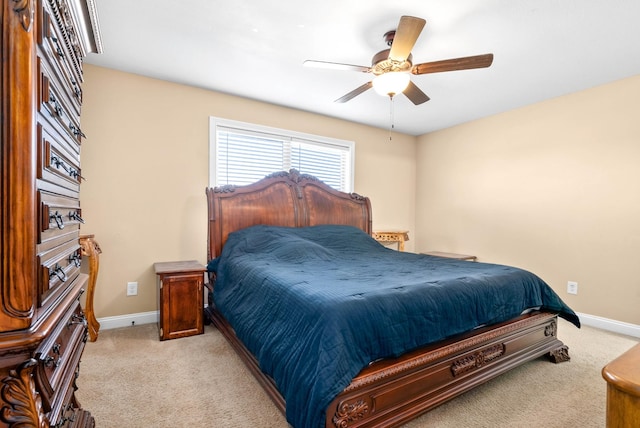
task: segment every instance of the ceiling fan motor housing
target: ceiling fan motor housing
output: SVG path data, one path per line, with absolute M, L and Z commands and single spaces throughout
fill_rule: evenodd
M 389 72 L 407 72 L 411 71 L 413 65 L 412 62 L 412 55 L 410 54 L 405 61 L 401 62 L 390 60 L 389 55 L 390 49 L 386 49 L 376 54 L 372 59 L 371 72 L 375 75 L 380 75 Z

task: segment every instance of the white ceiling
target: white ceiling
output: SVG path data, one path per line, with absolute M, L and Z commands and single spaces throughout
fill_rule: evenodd
M 426 19 L 427 23 L 412 52 L 415 63 L 488 53 L 495 54 L 491 68 L 412 76 L 413 80 L 432 100 L 415 107 L 404 95 L 393 98 L 393 121 L 396 131 L 418 135 L 620 79 L 640 74 L 640 0 L 357 0 L 96 0 L 104 53 L 89 56 L 87 63 L 222 92 L 383 128 L 391 125 L 391 107 L 389 99 L 370 90 L 344 104 L 334 103 L 336 99 L 371 79 L 371 74 L 303 67 L 303 60 L 310 59 L 369 66 L 373 55 L 386 48 L 382 35 L 396 26 L 401 15 L 412 15 Z

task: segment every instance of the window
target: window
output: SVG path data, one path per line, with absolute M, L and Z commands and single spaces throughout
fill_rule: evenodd
M 353 163 L 354 143 L 350 141 L 340 140 L 240 122 L 210 117 L 210 186 L 218 186 L 226 184 L 245 185 L 257 181 L 274 172 L 294 168 L 301 173 L 313 175 L 335 189 L 346 192 L 353 192 Z

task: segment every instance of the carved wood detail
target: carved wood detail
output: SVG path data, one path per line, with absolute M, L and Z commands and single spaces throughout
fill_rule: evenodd
M 102 252 L 98 242 L 94 239 L 94 235 L 81 235 L 79 242 L 81 246 L 82 255 L 89 258 L 89 282 L 87 294 L 85 302 L 85 312 L 88 325 L 88 332 L 90 341 L 93 342 L 97 340 L 100 327 L 100 325 L 95 316 L 93 303 L 97 277 L 99 270 L 99 256 Z
M 548 336 L 552 336 L 555 337 L 557 333 L 557 325 L 555 322 L 551 322 L 545 329 L 545 336 L 550 337 Z
M 265 179 L 283 177 L 287 178 L 296 183 L 300 183 L 303 179 L 322 183 L 317 177 L 307 174 L 302 174 L 294 168 L 293 168 L 288 171 L 278 171 L 273 173 L 266 176 Z
M 54 15 L 59 27 L 66 29 L 63 33 L 64 42 L 68 49 L 74 54 L 67 59 L 72 62 L 77 74 L 82 76 L 82 59 L 85 55 L 81 47 L 79 39 L 71 16 L 71 12 L 67 0 L 49 0 L 53 14 Z
M 0 396 L 2 399 L 2 407 L 0 410 L 0 420 L 5 423 L 10 427 L 37 427 L 44 428 L 49 427 L 49 422 L 43 412 L 41 398 L 35 387 L 35 383 L 33 379 L 33 373 L 34 367 L 38 362 L 34 359 L 30 359 L 17 368 L 10 371 L 8 376 L 2 380 L 2 387 L 0 391 Z
M 352 422 L 364 419 L 370 411 L 370 404 L 359 398 L 357 401 L 351 402 L 347 401 L 341 402 L 335 415 L 333 418 L 333 422 L 336 428 L 347 428 Z
M 231 193 L 235 192 L 237 186 L 228 184 L 227 185 L 223 185 L 213 188 L 213 192 L 216 193 Z
M 301 182 L 303 179 L 312 182 L 316 182 L 321 184 L 325 184 L 319 179 L 312 175 L 306 174 L 302 174 L 295 169 L 290 169 L 289 172 L 285 171 L 280 171 L 272 173 L 264 177 L 264 179 L 281 178 L 286 178 L 297 184 Z M 213 188 L 213 193 L 231 193 L 236 192 L 237 186 L 233 184 L 225 184 Z M 363 201 L 367 198 L 355 192 L 353 192 L 348 195 L 356 201 Z M 303 198 L 301 191 L 297 186 L 296 188 L 296 194 L 299 199 Z
M 34 193 L 35 178 L 32 173 L 34 148 L 31 142 L 36 131 L 30 116 L 35 110 L 35 93 L 30 85 L 35 69 L 30 53 L 35 45 L 35 31 L 31 31 L 35 17 L 35 0 L 10 0 L 3 3 L 0 19 L 2 20 L 2 56 L 0 76 L 2 80 L 0 113 L 2 125 L 2 135 L 0 139 L 0 158 L 3 186 L 0 201 L 2 208 L 2 217 L 0 252 L 2 259 L 0 270 L 0 331 L 5 332 L 28 328 L 34 315 L 35 291 L 33 287 L 36 273 L 27 263 L 35 257 L 35 249 L 23 243 L 36 241 L 36 231 L 33 225 L 37 218 Z
M 12 0 L 15 4 L 13 10 L 19 15 L 23 29 L 27 32 L 30 32 L 33 24 L 34 18 L 34 7 L 33 0 Z
M 559 363 L 568 361 L 570 360 L 570 356 L 568 351 L 568 347 L 564 345 L 554 350 L 550 351 L 549 356 L 551 360 L 555 363 Z
M 539 314 L 528 317 L 516 322 L 488 331 L 485 333 L 465 339 L 437 349 L 431 352 L 420 355 L 404 362 L 365 376 L 355 378 L 345 391 L 352 391 L 376 382 L 382 379 L 391 377 L 397 374 L 429 363 L 465 350 L 471 347 L 476 346 L 496 338 L 504 334 L 525 328 L 538 322 L 540 317 L 544 317 L 546 314 Z
M 504 344 L 497 344 L 492 346 L 491 346 L 464 356 L 452 363 L 451 370 L 454 377 L 459 375 L 481 367 L 487 363 L 505 354 L 505 348 Z

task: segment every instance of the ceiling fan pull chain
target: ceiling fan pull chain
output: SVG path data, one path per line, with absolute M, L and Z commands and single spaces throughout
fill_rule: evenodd
M 390 102 L 390 118 L 389 137 L 389 141 L 392 141 L 392 132 L 394 128 L 394 108 L 393 95 L 389 94 Z

